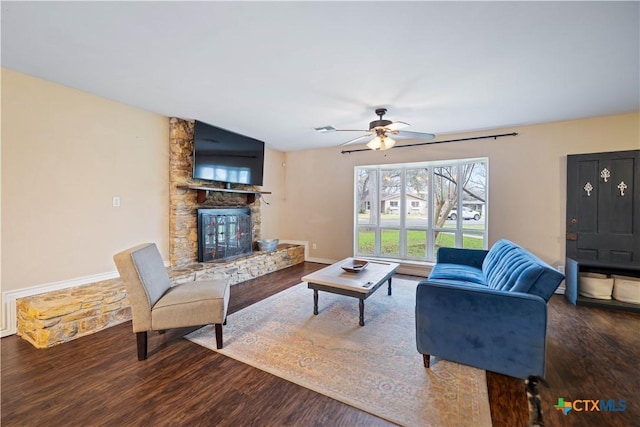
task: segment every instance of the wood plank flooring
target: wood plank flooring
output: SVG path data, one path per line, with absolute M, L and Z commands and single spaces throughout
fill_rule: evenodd
M 15 335 L 1 339 L 1 425 L 6 426 L 119 426 L 124 425 L 183 426 L 382 426 L 390 424 L 376 417 L 201 347 L 182 338 L 190 329 L 173 330 L 163 334 L 151 333 L 149 339 L 149 358 L 142 363 L 136 360 L 135 337 L 129 322 L 49 349 L 38 350 Z M 640 315 L 569 305 L 562 296 L 554 296 L 550 304 L 547 358 L 547 379 L 552 388 L 541 390 L 546 425 L 591 425 L 626 426 L 637 425 L 640 417 L 639 389 Z M 493 426 L 525 426 L 527 419 L 527 406 L 522 380 L 487 372 Z M 325 266 L 320 264 L 305 263 L 231 287 L 230 314 L 277 292 L 300 282 L 300 277 Z M 559 396 L 568 401 L 576 399 L 626 399 L 628 408 L 625 412 L 570 413 L 566 416 L 552 408 Z

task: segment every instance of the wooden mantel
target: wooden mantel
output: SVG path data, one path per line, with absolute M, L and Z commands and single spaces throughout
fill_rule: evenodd
M 247 198 L 247 204 L 252 204 L 258 198 L 263 194 L 273 194 L 270 192 L 250 190 L 244 190 L 230 189 L 210 187 L 200 185 L 190 184 L 183 184 L 176 187 L 182 189 L 197 190 L 197 202 L 201 204 L 206 200 L 209 191 L 220 192 L 246 194 Z

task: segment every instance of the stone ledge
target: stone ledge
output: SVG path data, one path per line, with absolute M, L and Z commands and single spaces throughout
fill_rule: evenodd
M 106 328 L 131 320 L 131 309 L 124 284 L 117 278 L 66 289 L 16 299 L 17 325 L 17 334 L 37 348 L 46 348 L 94 333 Z M 227 278 L 232 285 L 304 262 L 304 246 L 281 243 L 275 252 L 266 252 L 258 251 L 249 256 L 222 263 L 196 263 L 167 269 L 173 285 L 196 280 L 204 280 L 218 278 Z

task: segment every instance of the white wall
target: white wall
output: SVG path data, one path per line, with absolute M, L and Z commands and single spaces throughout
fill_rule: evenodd
M 155 241 L 166 259 L 168 252 L 168 170 L 169 130 L 167 118 L 2 68 L 2 292 L 107 273 L 116 271 L 111 257 L 115 252 L 142 241 Z M 112 207 L 112 196 L 121 197 L 121 208 Z
M 268 195 L 263 195 L 260 201 L 261 205 L 261 235 L 262 239 L 282 238 L 286 223 L 285 196 L 284 192 L 285 184 L 285 153 L 267 147 L 265 150 L 265 158 L 264 177 L 262 191 L 273 193 Z
M 117 276 L 111 256 L 118 251 L 144 241 L 156 242 L 164 258 L 168 261 L 169 229 L 169 118 L 2 68 L 1 187 L 0 223 L 2 228 L 0 243 L 0 270 L 2 301 L 2 336 L 14 331 L 16 298 Z M 264 190 L 273 192 L 262 199 L 262 237 L 281 238 L 285 226 L 284 153 L 267 148 L 265 155 Z M 121 207 L 112 207 L 112 196 L 120 197 Z
M 316 243 L 317 250 L 310 249 L 310 257 L 328 260 L 337 260 L 353 255 L 353 178 L 355 166 L 366 165 L 483 157 L 489 157 L 489 246 L 500 238 L 507 238 L 527 248 L 553 265 L 564 264 L 565 234 L 566 154 L 627 150 L 640 148 L 640 113 L 630 114 L 528 126 L 522 126 L 465 134 L 440 135 L 437 140 L 443 140 L 493 134 L 517 132 L 519 136 L 491 139 L 429 145 L 417 147 L 341 154 L 342 147 L 286 153 L 286 201 L 287 221 L 285 237 Z

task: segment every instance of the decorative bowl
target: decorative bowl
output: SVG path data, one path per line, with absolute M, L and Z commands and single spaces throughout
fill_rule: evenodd
M 368 261 L 364 260 L 354 259 L 342 265 L 341 266 L 342 269 L 348 272 L 359 272 L 366 268 L 368 264 Z
M 273 251 L 277 248 L 279 241 L 279 239 L 262 239 L 257 241 L 259 250 L 269 252 Z

